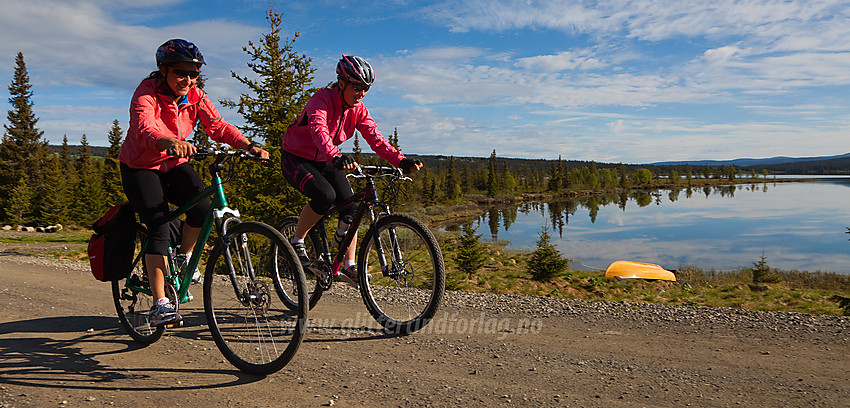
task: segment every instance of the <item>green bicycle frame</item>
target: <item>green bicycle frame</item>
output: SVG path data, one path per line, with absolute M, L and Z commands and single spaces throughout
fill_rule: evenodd
M 179 270 L 179 265 L 174 265 L 172 257 L 168 256 L 168 263 L 169 273 L 165 273 L 165 278 L 176 290 L 179 303 L 185 303 L 189 301 L 188 295 L 192 277 L 188 271 L 194 271 L 198 266 L 205 246 L 215 225 L 219 226 L 218 234 L 223 237 L 222 224 L 218 221 L 229 215 L 239 217 L 238 210 L 230 209 L 226 200 L 222 181 L 217 171 L 214 171 L 212 183 L 196 196 L 170 213 L 164 223 L 171 222 L 187 212 L 191 208 L 206 197 L 211 196 L 212 202 L 197 240 L 193 248 L 192 255 L 184 270 Z M 133 285 L 129 281 L 126 287 L 151 295 L 151 289 Z M 146 251 L 147 241 L 134 261 L 133 266 L 138 265 Z

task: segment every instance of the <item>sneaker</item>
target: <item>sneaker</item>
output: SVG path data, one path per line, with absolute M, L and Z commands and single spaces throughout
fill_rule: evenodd
M 303 267 L 308 267 L 312 264 L 307 253 L 305 244 L 302 241 L 297 243 L 291 243 Z
M 359 288 L 358 279 L 358 272 L 356 267 L 357 266 L 353 265 L 348 268 L 342 268 L 336 276 L 338 281 L 342 281 L 347 283 L 351 286 L 355 288 Z
M 150 311 L 150 324 L 154 326 L 167 325 L 177 323 L 182 321 L 182 317 L 173 307 L 170 303 L 158 304 L 153 306 Z

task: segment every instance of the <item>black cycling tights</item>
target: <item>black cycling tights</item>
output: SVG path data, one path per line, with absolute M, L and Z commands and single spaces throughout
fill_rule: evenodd
M 344 171 L 334 169 L 331 163 L 313 161 L 282 151 L 282 173 L 290 184 L 310 199 L 310 206 L 317 214 L 325 214 L 334 204 L 346 200 L 354 194 Z M 357 206 L 351 205 L 340 211 L 340 215 L 351 219 Z
M 149 244 L 146 253 L 150 254 L 167 255 L 170 235 L 169 224 L 165 221 L 170 211 L 168 202 L 178 206 L 192 199 L 204 189 L 204 185 L 199 175 L 188 162 L 177 166 L 162 174 L 158 170 L 141 169 L 133 169 L 121 163 L 121 172 L 124 191 L 129 201 L 139 215 L 141 220 L 148 228 L 148 234 Z M 202 227 L 212 202 L 206 197 L 186 213 L 186 223 L 193 227 Z

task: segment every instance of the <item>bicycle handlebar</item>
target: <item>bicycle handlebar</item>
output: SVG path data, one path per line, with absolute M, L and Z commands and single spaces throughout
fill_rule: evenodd
M 358 165 L 355 169 L 353 173 L 346 175 L 355 178 L 380 177 L 390 177 L 396 180 L 412 180 L 412 179 L 404 175 L 401 168 L 389 166 L 382 166 Z
M 196 146 L 197 152 L 190 156 L 194 159 L 201 159 L 212 156 L 225 158 L 232 157 L 257 161 L 265 163 L 271 161 L 268 159 L 264 159 L 249 151 L 240 149 L 230 150 L 226 148 L 222 149 L 217 149 L 213 147 L 203 146 Z M 165 153 L 170 156 L 174 156 L 175 152 L 173 148 L 168 148 Z

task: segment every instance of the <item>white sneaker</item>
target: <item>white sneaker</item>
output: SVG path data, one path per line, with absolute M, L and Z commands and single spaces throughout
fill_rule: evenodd
M 173 307 L 169 302 L 155 305 L 150 309 L 149 317 L 150 325 L 155 326 L 177 323 L 182 321 L 182 317 Z

